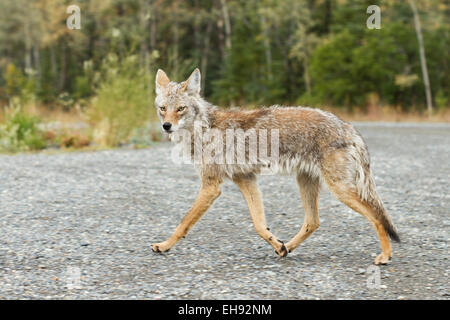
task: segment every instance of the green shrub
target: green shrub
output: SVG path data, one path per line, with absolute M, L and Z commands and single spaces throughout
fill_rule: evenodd
M 129 56 L 121 61 L 114 55 L 110 55 L 104 65 L 104 77 L 97 91 L 97 96 L 93 98 L 87 112 L 88 116 L 94 126 L 94 140 L 98 143 L 105 146 L 115 146 L 127 142 L 135 128 L 143 127 L 149 119 L 151 109 L 153 90 L 148 73 L 144 72 L 139 69 L 137 56 Z
M 26 114 L 20 105 L 12 105 L 6 109 L 4 116 L 4 123 L 0 123 L 0 151 L 14 152 L 19 151 L 24 151 L 37 150 L 45 148 L 45 141 L 42 132 L 37 126 L 40 122 L 39 118 Z
M 20 95 L 22 87 L 23 87 L 26 81 L 26 80 L 23 74 L 20 69 L 16 67 L 13 63 L 9 63 L 6 68 L 4 76 L 5 82 L 5 92 L 8 97 L 11 97 Z

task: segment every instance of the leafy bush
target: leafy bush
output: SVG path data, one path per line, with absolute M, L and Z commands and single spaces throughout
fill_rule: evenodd
M 115 55 L 109 55 L 103 66 L 103 80 L 99 86 L 96 97 L 92 99 L 91 103 L 87 111 L 88 116 L 94 126 L 94 140 L 101 145 L 106 146 L 114 146 L 127 141 L 135 128 L 141 127 L 149 120 L 151 108 L 153 91 L 149 75 L 143 71 L 139 69 L 138 61 L 137 57 L 133 55 L 121 60 Z
M 7 108 L 4 114 L 4 123 L 0 123 L 0 150 L 10 152 L 36 150 L 43 149 L 45 146 L 45 141 L 42 132 L 37 126 L 40 122 L 39 118 L 26 114 L 22 109 L 21 105 L 13 105 Z
M 393 22 L 374 32 L 368 29 L 359 36 L 346 30 L 334 35 L 319 45 L 313 53 L 310 66 L 313 85 L 312 95 L 318 100 L 336 105 L 364 106 L 367 102 L 368 94 L 377 93 L 383 103 L 397 105 L 407 101 L 409 105 L 422 99 L 423 89 L 420 79 L 421 73 L 416 47 L 410 44 L 415 44 L 415 31 L 407 29 L 402 23 Z
M 16 95 L 20 95 L 22 87 L 23 87 L 25 82 L 26 82 L 25 78 L 20 69 L 16 67 L 13 63 L 9 63 L 6 68 L 5 75 L 4 73 L 5 83 L 5 92 L 8 97 L 11 97 Z

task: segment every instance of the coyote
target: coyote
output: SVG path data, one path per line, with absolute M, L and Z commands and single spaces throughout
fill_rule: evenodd
M 375 259 L 375 264 L 386 264 L 391 260 L 392 254 L 389 238 L 399 242 L 399 237 L 376 191 L 374 181 L 371 173 L 368 149 L 361 136 L 352 125 L 341 120 L 333 114 L 317 109 L 298 107 L 285 107 L 275 106 L 253 110 L 221 110 L 204 100 L 200 95 L 201 73 L 196 68 L 186 81 L 179 83 L 171 82 L 164 71 L 158 70 L 156 77 L 156 93 L 155 104 L 162 128 L 173 141 L 176 132 L 183 130 L 194 136 L 195 123 L 200 123 L 202 131 L 217 130 L 224 132 L 230 129 L 253 130 L 257 131 L 278 129 L 279 135 L 279 155 L 276 161 L 269 162 L 259 158 L 255 163 L 195 163 L 201 179 L 201 188 L 193 205 L 170 238 L 163 242 L 151 245 L 154 252 L 165 252 L 175 245 L 195 224 L 221 194 L 221 185 L 224 179 L 231 179 L 240 189 L 247 203 L 256 232 L 273 247 L 279 256 L 285 257 L 296 248 L 319 227 L 318 199 L 320 184 L 324 183 L 336 198 L 369 220 L 377 232 L 382 252 Z M 305 212 L 304 222 L 298 233 L 287 243 L 277 239 L 266 225 L 262 198 L 256 182 L 256 177 L 264 167 L 271 167 L 278 173 L 295 175 Z M 205 148 L 208 141 L 201 142 Z

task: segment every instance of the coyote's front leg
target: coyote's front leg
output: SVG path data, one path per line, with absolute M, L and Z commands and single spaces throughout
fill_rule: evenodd
M 212 204 L 216 198 L 221 194 L 220 187 L 222 181 L 218 178 L 202 177 L 202 185 L 196 200 L 191 208 L 170 238 L 163 242 L 151 245 L 154 252 L 162 252 L 167 251 L 177 243 L 180 239 L 184 237 L 192 226 L 199 220 Z
M 274 248 L 276 253 L 280 256 L 283 257 L 287 256 L 288 250 L 282 241 L 277 239 L 269 230 L 267 227 L 265 217 L 262 199 L 256 180 L 256 176 L 252 175 L 251 176 L 241 177 L 236 177 L 233 179 L 240 189 L 247 203 L 256 232 Z

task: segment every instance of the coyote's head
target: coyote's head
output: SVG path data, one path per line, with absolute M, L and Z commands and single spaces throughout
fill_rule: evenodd
M 159 69 L 156 76 L 156 92 L 155 105 L 163 130 L 168 133 L 172 133 L 180 129 L 192 130 L 194 126 L 195 121 L 207 122 L 208 104 L 200 97 L 201 77 L 200 70 L 196 68 L 186 81 L 179 83 L 171 82 L 165 72 Z

